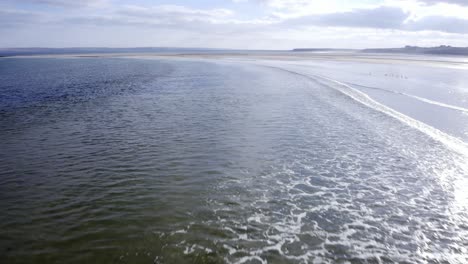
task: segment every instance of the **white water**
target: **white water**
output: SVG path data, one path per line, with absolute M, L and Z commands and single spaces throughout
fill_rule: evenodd
M 317 74 L 310 74 L 310 71 L 302 71 L 296 67 L 292 67 L 287 64 L 283 65 L 279 65 L 276 63 L 264 62 L 257 65 L 265 65 L 274 68 L 283 70 L 293 74 L 301 75 L 305 77 L 312 78 L 324 85 L 336 89 L 344 94 L 361 103 L 373 109 L 384 113 L 394 118 L 395 118 L 409 126 L 414 128 L 443 143 L 451 149 L 463 155 L 468 157 L 468 144 L 462 140 L 441 131 L 420 121 L 403 114 L 374 100 L 365 93 L 343 82 L 324 76 Z M 424 102 L 439 106 L 441 106 L 467 113 L 468 109 L 438 102 L 416 96 L 406 94 L 392 91 L 392 92 L 412 97 Z

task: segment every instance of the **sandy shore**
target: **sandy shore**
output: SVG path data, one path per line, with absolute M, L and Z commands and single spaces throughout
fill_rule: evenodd
M 16 56 L 9 58 L 127 58 L 150 59 L 197 59 L 246 61 L 259 60 L 286 61 L 331 61 L 373 63 L 382 64 L 418 64 L 437 67 L 448 67 L 468 69 L 468 58 L 464 57 L 446 56 L 410 55 L 402 54 L 376 54 L 352 52 L 315 53 L 307 52 L 244 52 L 222 53 L 212 52 L 214 53 L 113 53 L 91 54 L 38 55 Z

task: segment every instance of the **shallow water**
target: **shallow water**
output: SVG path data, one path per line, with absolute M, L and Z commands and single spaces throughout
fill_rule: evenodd
M 377 55 L 372 62 L 352 61 L 332 61 L 328 60 L 312 61 L 260 61 L 256 64 L 266 65 L 317 78 L 323 77 L 337 81 L 363 92 L 375 100 L 410 117 L 421 121 L 435 128 L 462 140 L 468 143 L 468 63 L 461 63 L 461 59 L 457 60 L 458 64 L 454 66 L 451 62 L 456 58 L 443 58 L 427 56 L 418 56 L 418 60 L 410 57 L 406 63 L 404 59 L 398 57 L 398 63 L 392 63 Z M 438 61 L 432 64 L 431 61 Z
M 0 59 L 0 134 L 1 138 L 0 161 L 0 253 L 7 263 L 45 262 L 50 263 L 321 263 L 464 263 L 468 261 L 467 155 L 450 144 L 452 137 L 443 137 L 426 129 L 418 129 L 414 122 L 354 98 L 347 87 L 283 66 L 275 68 L 241 63 L 221 63 L 194 61 L 117 59 Z

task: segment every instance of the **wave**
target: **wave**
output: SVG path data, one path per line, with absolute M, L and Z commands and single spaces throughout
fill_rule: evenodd
M 305 74 L 281 67 L 262 64 L 255 64 L 257 65 L 271 68 L 302 76 L 302 77 L 309 78 L 323 85 L 336 90 L 356 101 L 368 107 L 392 117 L 409 126 L 422 132 L 437 141 L 440 142 L 450 149 L 468 158 L 468 144 L 461 140 L 437 129 L 420 121 L 405 115 L 385 105 L 374 100 L 363 92 L 345 83 L 323 76 L 316 74 Z M 427 99 L 421 97 L 421 99 L 430 101 L 434 104 L 438 104 L 445 105 L 445 104 Z M 454 108 L 459 108 L 455 106 L 447 105 Z M 468 109 L 461 108 L 465 111 Z
M 374 87 L 362 85 L 348 82 L 345 83 L 352 86 L 364 87 L 362 88 L 377 90 L 381 91 L 400 95 L 412 98 L 422 102 L 442 107 L 453 110 L 459 111 L 468 114 L 468 109 L 458 106 L 448 104 L 437 101 L 431 100 L 426 98 L 397 91 Z

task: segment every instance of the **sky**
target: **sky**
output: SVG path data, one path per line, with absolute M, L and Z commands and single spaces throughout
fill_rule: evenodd
M 430 46 L 447 45 L 468 47 L 468 0 L 184 0 L 37 0 L 0 0 L 0 47 L 197 47 L 243 49 L 339 48 L 368 48 L 401 47 L 407 45 Z

